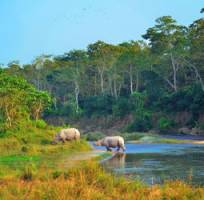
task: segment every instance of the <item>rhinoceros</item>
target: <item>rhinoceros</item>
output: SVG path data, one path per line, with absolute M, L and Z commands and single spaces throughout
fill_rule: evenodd
M 64 143 L 66 141 L 79 140 L 80 138 L 80 133 L 78 129 L 74 128 L 65 128 L 67 129 L 63 129 L 58 132 L 55 136 L 54 140 L 53 140 L 52 144 L 56 144 L 57 142 L 62 141 Z
M 115 148 L 113 147 L 117 147 L 117 151 L 121 150 L 119 149 L 121 148 L 124 152 L 126 148 L 125 149 L 124 141 L 123 137 L 119 136 L 108 136 L 106 137 L 105 137 L 102 139 L 95 142 L 95 145 L 100 146 L 105 146 L 107 150 L 108 151 L 112 151 L 111 148 L 111 147 Z

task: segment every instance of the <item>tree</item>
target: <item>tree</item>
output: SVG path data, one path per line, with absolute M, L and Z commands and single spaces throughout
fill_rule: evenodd
M 107 74 L 108 68 L 110 68 L 113 64 L 115 62 L 115 58 L 113 54 L 113 49 L 116 48 L 112 45 L 107 44 L 101 41 L 99 41 L 97 42 L 89 45 L 88 48 L 88 54 L 90 59 L 92 59 L 93 66 L 95 67 L 99 76 L 101 93 L 104 94 L 105 90 L 105 80 L 107 80 Z
M 25 80 L 22 78 L 15 76 L 8 75 L 7 73 L 1 71 L 0 76 L 0 104 L 1 114 L 3 117 L 3 123 L 6 128 L 10 128 L 18 126 L 19 123 L 24 120 L 28 120 L 30 118 L 38 119 L 43 110 L 48 106 L 51 101 L 50 97 L 49 96 L 46 92 L 38 91 L 30 84 Z
M 171 88 L 175 91 L 177 91 L 178 85 L 178 81 L 177 77 L 178 72 L 183 66 L 180 58 L 184 56 L 186 52 L 187 38 L 187 28 L 183 26 L 177 24 L 177 22 L 170 16 L 164 16 L 156 20 L 156 25 L 153 27 L 148 29 L 147 32 L 142 38 L 149 40 L 152 51 L 155 57 L 155 69 Z
M 129 88 L 130 94 L 133 94 L 134 91 L 138 91 L 139 87 L 140 73 L 141 71 L 147 69 L 150 65 L 148 58 L 149 57 L 148 48 L 144 42 L 138 41 L 130 41 L 132 42 L 128 42 L 120 44 L 121 47 L 123 47 L 123 50 L 121 55 L 118 60 L 118 65 L 120 65 L 123 69 L 124 77 L 126 73 L 128 75 L 129 83 Z
M 204 91 L 204 85 L 203 78 L 202 74 L 204 73 L 204 69 L 203 65 L 204 61 L 204 23 L 204 17 L 193 22 L 189 27 L 189 35 L 190 47 L 189 56 L 184 59 L 185 63 L 191 68 L 194 70 L 196 79 L 200 84 L 203 91 Z
M 70 69 L 69 67 L 70 76 L 69 76 L 72 81 L 74 85 L 75 102 L 76 104 L 76 113 L 80 112 L 79 111 L 79 102 L 80 86 L 82 78 L 84 75 L 84 66 L 86 65 L 87 59 L 87 55 L 85 51 L 79 50 L 72 50 L 74 51 L 70 51 L 67 55 L 67 60 L 70 61 Z

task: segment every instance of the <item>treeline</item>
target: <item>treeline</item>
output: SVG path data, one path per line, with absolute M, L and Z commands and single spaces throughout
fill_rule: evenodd
M 154 27 L 149 28 L 143 36 L 144 41 L 132 41 L 126 42 L 116 45 L 108 44 L 102 41 L 98 41 L 90 45 L 84 50 L 73 50 L 58 56 L 54 56 L 44 55 L 36 58 L 33 63 L 20 66 L 18 62 L 11 62 L 3 71 L 10 75 L 22 76 L 29 82 L 35 85 L 38 90 L 43 90 L 48 91 L 51 96 L 53 102 L 50 109 L 43 113 L 45 117 L 52 116 L 62 116 L 71 119 L 77 119 L 82 116 L 92 118 L 99 116 L 112 116 L 116 118 L 122 118 L 128 115 L 133 115 L 133 121 L 126 128 L 130 131 L 145 131 L 153 128 L 166 129 L 184 126 L 195 127 L 202 127 L 204 125 L 202 120 L 204 107 L 204 18 L 200 18 L 187 27 L 179 24 L 170 16 L 165 16 L 157 19 Z

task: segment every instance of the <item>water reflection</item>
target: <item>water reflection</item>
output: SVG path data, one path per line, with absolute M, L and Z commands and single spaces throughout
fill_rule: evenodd
M 177 144 L 173 145 L 167 144 L 148 144 L 144 145 L 132 144 L 127 145 L 127 154 L 117 154 L 103 164 L 107 169 L 111 170 L 116 173 L 122 174 L 135 179 L 138 178 L 149 184 L 163 183 L 165 180 L 180 179 L 190 183 L 200 185 L 204 185 L 204 145 L 182 144 Z
M 118 152 L 116 153 L 109 159 L 104 162 L 103 163 L 103 167 L 104 165 L 107 169 L 110 165 L 111 167 L 112 168 L 118 168 L 122 169 L 125 168 L 125 160 L 126 154 L 124 153 Z

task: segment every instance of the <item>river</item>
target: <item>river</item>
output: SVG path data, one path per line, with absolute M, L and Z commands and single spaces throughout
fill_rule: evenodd
M 117 174 L 123 175 L 130 178 L 134 179 L 138 179 L 150 185 L 155 184 L 161 184 L 167 180 L 179 179 L 195 185 L 204 185 L 204 145 L 196 144 L 188 144 L 126 144 L 126 150 L 125 154 L 117 154 L 111 158 L 104 161 L 103 166 L 108 170 L 110 170 Z M 105 149 L 102 147 L 94 147 L 97 149 Z

